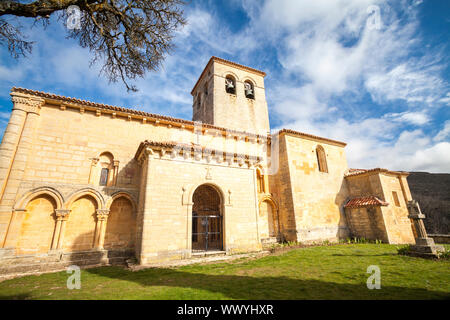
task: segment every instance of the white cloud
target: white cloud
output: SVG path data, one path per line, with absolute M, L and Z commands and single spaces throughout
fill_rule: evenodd
M 434 138 L 435 141 L 442 141 L 446 139 L 449 139 L 450 141 L 450 120 L 446 120 L 448 121 L 445 121 L 443 129 L 439 131 L 437 135 Z
M 387 120 L 402 123 L 406 123 L 418 126 L 424 125 L 430 122 L 430 116 L 423 112 L 402 112 L 404 113 L 400 113 L 386 114 L 385 117 Z
M 445 97 L 440 99 L 439 102 L 443 103 L 449 106 L 450 106 L 450 92 L 448 93 L 447 93 Z
M 442 93 L 440 92 L 444 85 L 443 80 L 437 75 L 436 67 L 423 66 L 416 71 L 412 69 L 411 64 L 418 62 L 414 62 L 401 64 L 386 73 L 374 73 L 369 75 L 365 84 L 367 88 L 371 93 L 374 100 L 381 103 L 387 100 L 404 100 L 411 103 L 419 102 L 421 103 L 430 104 L 436 101 Z

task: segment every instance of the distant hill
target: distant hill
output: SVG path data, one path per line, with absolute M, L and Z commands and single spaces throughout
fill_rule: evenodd
M 438 174 L 423 172 L 411 172 L 407 179 L 412 195 L 412 197 L 418 201 L 422 211 L 426 217 L 424 221 L 427 232 L 429 233 L 450 234 L 450 174 Z

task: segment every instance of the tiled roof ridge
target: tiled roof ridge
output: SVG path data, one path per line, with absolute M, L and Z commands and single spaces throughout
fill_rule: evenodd
M 315 139 L 317 139 L 334 143 L 344 146 L 348 145 L 344 142 L 327 138 L 322 137 L 310 134 L 297 131 L 291 129 L 287 129 L 283 128 L 285 129 L 280 130 L 279 134 L 284 133 L 289 133 L 291 134 L 303 136 Z
M 386 206 L 390 204 L 386 202 L 379 199 L 378 197 L 372 195 L 370 196 L 356 197 L 349 200 L 345 206 L 343 207 L 348 208 L 356 208 L 370 206 Z
M 362 169 L 353 169 L 351 167 L 345 175 L 345 177 L 357 176 L 358 175 L 369 173 L 383 173 L 381 172 L 387 173 L 405 175 L 409 175 L 409 173 L 408 172 L 400 171 L 392 171 L 385 168 Z
M 76 98 L 68 97 L 61 95 L 54 94 L 41 91 L 28 89 L 19 87 L 13 87 L 10 92 L 18 92 L 37 96 L 50 99 L 61 100 L 87 106 L 89 106 L 107 110 L 116 111 L 127 113 L 154 118 L 165 120 L 173 122 L 182 123 L 190 125 L 195 125 L 196 122 L 184 119 L 150 113 L 143 111 L 127 108 L 109 105 L 106 104 L 93 102 Z M 204 123 L 201 123 L 202 127 L 226 131 L 230 133 L 245 135 L 253 137 L 263 137 L 269 140 L 271 139 L 270 135 L 264 135 L 258 134 L 226 128 Z

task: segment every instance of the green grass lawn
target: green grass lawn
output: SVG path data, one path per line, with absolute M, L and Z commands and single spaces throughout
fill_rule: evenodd
M 154 268 L 133 272 L 117 267 L 105 267 L 82 270 L 81 277 L 81 290 L 67 290 L 66 283 L 69 274 L 63 272 L 24 277 L 0 282 L 0 299 L 7 299 L 450 299 L 450 260 L 430 260 L 397 255 L 396 246 L 391 245 L 361 244 L 353 244 L 295 249 L 280 254 L 276 254 L 256 259 L 245 258 L 221 263 L 185 266 L 176 268 L 158 269 Z M 365 284 L 370 274 L 366 273 L 368 265 L 378 265 L 381 270 L 381 290 L 369 290 Z

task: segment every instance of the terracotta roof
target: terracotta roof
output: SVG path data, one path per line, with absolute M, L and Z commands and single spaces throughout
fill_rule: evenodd
M 386 173 L 400 175 L 409 175 L 409 172 L 399 171 L 391 171 L 387 169 L 383 168 L 375 168 L 371 169 L 349 169 L 347 173 L 346 172 L 345 177 L 357 176 L 358 175 L 376 173 Z
M 138 110 L 98 103 L 60 95 L 18 87 L 12 87 L 11 93 L 17 92 L 54 100 L 86 106 L 101 109 L 132 114 L 144 117 L 160 119 L 168 121 L 168 122 L 184 124 L 194 126 L 195 122 L 193 121 L 156 114 L 146 112 Z M 262 135 L 220 127 L 209 124 L 202 123 L 202 128 L 209 128 L 227 132 L 233 134 L 239 134 L 251 137 L 256 137 L 267 138 L 269 142 L 271 138 L 270 136 Z
M 343 207 L 348 208 L 355 208 L 373 206 L 387 206 L 388 204 L 389 203 L 385 202 L 374 196 L 368 196 L 364 197 L 360 197 L 354 198 L 348 201 L 346 205 Z
M 207 154 L 231 154 L 235 157 L 238 157 L 247 160 L 252 160 L 261 161 L 262 157 L 246 155 L 246 154 L 233 153 L 222 151 L 221 150 L 208 148 L 200 145 L 194 144 L 190 144 L 178 143 L 169 141 L 161 142 L 148 140 L 144 140 L 146 141 L 141 142 L 139 146 L 135 155 L 135 159 L 139 159 L 138 158 L 142 151 L 145 147 L 150 146 L 160 148 L 166 148 L 170 149 L 176 147 L 178 147 L 186 151 L 201 151 Z
M 283 129 L 279 131 L 279 134 L 286 133 L 292 134 L 294 135 L 301 136 L 314 139 L 315 140 L 322 140 L 326 142 L 331 142 L 329 143 L 337 144 L 342 146 L 346 146 L 347 144 L 344 142 L 339 141 L 314 135 L 296 131 L 289 129 Z
M 243 69 L 250 72 L 258 74 L 264 77 L 266 76 L 266 73 L 262 71 L 246 66 L 227 60 L 218 57 L 212 56 L 208 62 L 194 86 L 192 90 L 191 89 L 191 94 L 192 96 L 194 92 L 201 79 L 202 79 L 204 75 L 212 62 L 217 61 L 227 65 L 241 69 Z

